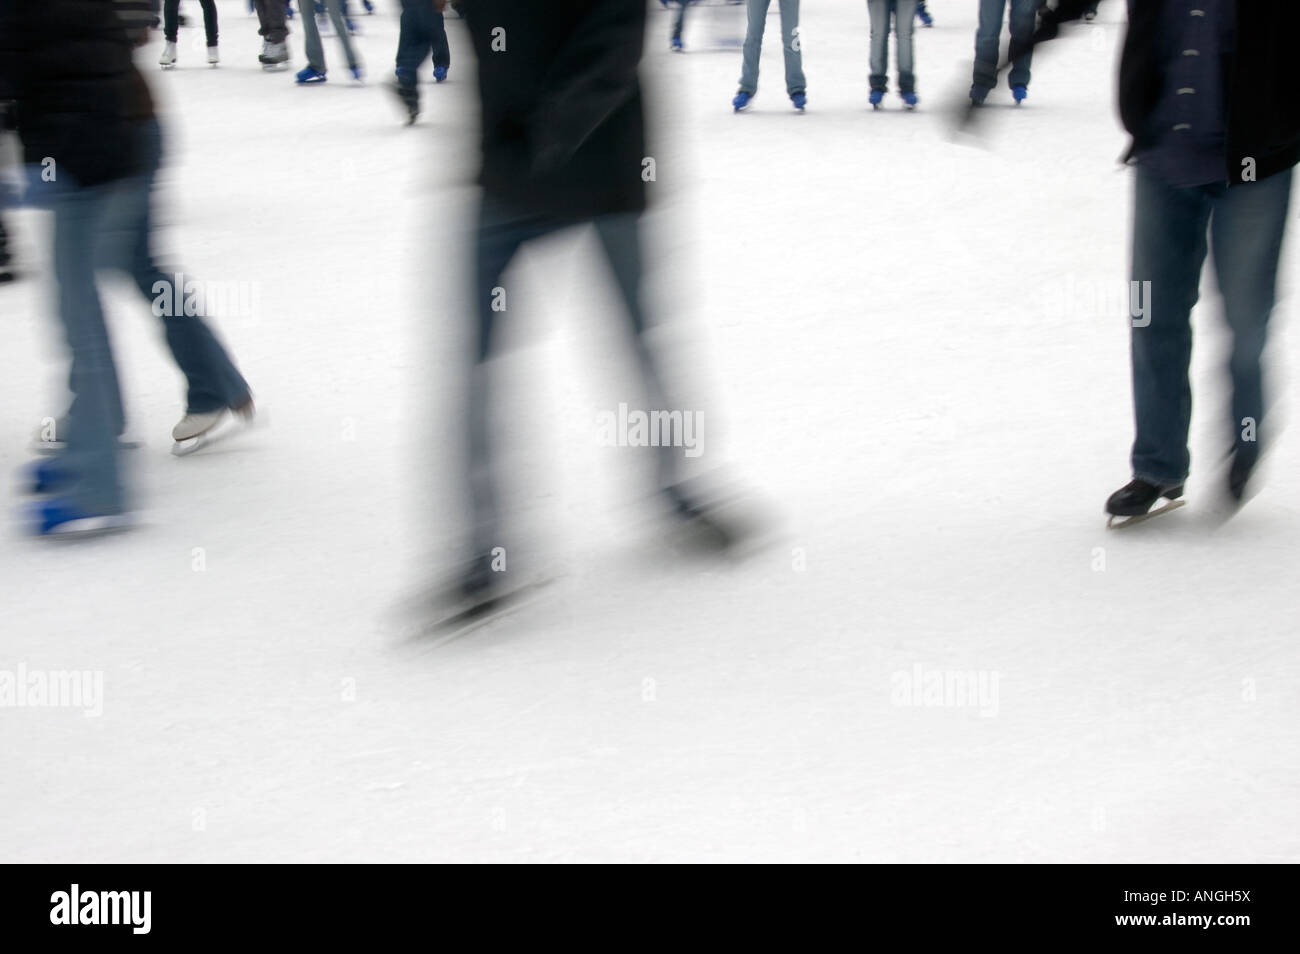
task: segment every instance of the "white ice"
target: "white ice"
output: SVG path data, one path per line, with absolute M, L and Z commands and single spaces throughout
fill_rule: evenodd
M 401 637 L 394 609 L 453 566 L 462 513 L 453 449 L 475 133 L 472 57 L 463 23 L 448 17 L 453 66 L 446 85 L 421 84 L 425 115 L 406 129 L 384 88 L 397 42 L 397 3 L 381 0 L 358 41 L 370 78 L 363 89 L 345 83 L 337 40 L 325 36 L 331 82 L 307 90 L 258 68 L 256 24 L 241 0 L 221 0 L 221 68 L 203 64 L 199 6 L 189 2 L 177 70 L 156 69 L 161 36 L 138 54 L 168 119 L 172 149 L 162 197 L 163 248 L 194 277 L 256 289 L 257 309 L 216 319 L 256 392 L 268 426 L 184 460 L 167 453 L 182 387 L 145 305 L 117 283 L 107 293 L 133 434 L 145 447 L 129 454 L 144 524 L 131 533 L 65 545 L 27 538 L 15 519 L 0 543 L 0 669 L 102 671 L 102 716 L 62 707 L 0 709 L 0 856 L 9 861 L 453 860 L 514 861 L 747 860 L 1257 862 L 1300 858 L 1295 560 L 1300 530 L 1296 434 L 1281 434 L 1260 496 L 1228 524 L 1216 520 L 1225 384 L 1213 278 L 1196 313 L 1194 464 L 1187 508 L 1131 531 L 1106 531 L 1101 504 L 1126 478 L 1131 433 L 1127 327 L 1116 290 L 1126 279 L 1131 175 L 1116 163 L 1125 143 L 1113 103 L 1120 5 L 1037 56 L 1028 103 L 1016 110 L 1000 86 L 974 135 L 953 139 L 950 114 L 968 86 L 976 4 L 935 0 L 936 28 L 916 31 L 920 110 L 867 108 L 867 15 L 863 2 L 805 3 L 803 36 L 810 108 L 798 116 L 784 95 L 774 3 L 758 96 L 747 115 L 731 113 L 741 53 L 713 42 L 737 10 L 694 9 L 683 56 L 668 52 L 668 16 L 653 3 L 644 72 L 655 102 L 656 297 L 708 423 L 704 461 L 743 483 L 771 514 L 769 547 L 733 568 L 666 557 L 646 509 L 640 457 L 596 444 L 596 415 L 627 398 L 617 310 L 580 237 L 547 244 L 520 260 L 506 402 L 511 527 L 558 586 L 531 610 L 435 650 Z M 40 418 L 62 411 L 63 360 L 50 307 L 44 219 L 26 210 L 7 217 L 27 279 L 0 292 L 8 348 L 0 468 L 17 473 Z M 917 672 L 982 674 L 989 693 L 982 705 L 906 705 L 898 690 Z M 1272 350 L 1281 408 L 1292 366 L 1291 298 L 1278 307 Z M 1281 273 L 1289 293 L 1298 257 L 1292 240 Z

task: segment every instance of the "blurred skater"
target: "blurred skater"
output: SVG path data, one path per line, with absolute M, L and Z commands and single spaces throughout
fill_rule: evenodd
M 926 6 L 926 0 L 917 0 L 916 9 L 916 15 L 921 21 L 923 26 L 928 28 L 933 27 L 934 23 L 933 19 Z
M 908 109 L 914 109 L 918 102 L 915 87 L 913 36 L 913 23 L 916 12 L 916 0 L 867 0 L 870 22 L 871 37 L 870 54 L 869 103 L 878 109 L 887 90 L 888 52 L 891 18 L 896 36 L 897 77 L 900 96 Z
M 392 87 L 408 113 L 408 123 L 414 123 L 419 113 L 418 70 L 426 57 L 432 56 L 434 80 L 439 83 L 446 80 L 450 64 L 450 53 L 443 18 L 446 0 L 401 0 L 402 8 L 394 83 Z
M 305 53 L 308 65 L 296 74 L 296 82 L 300 85 L 318 84 L 326 82 L 327 67 L 324 51 L 310 0 L 300 0 L 300 11 L 304 34 Z M 361 82 L 363 75 L 362 67 L 350 38 L 350 33 L 342 13 L 339 0 L 325 0 L 325 6 L 341 45 L 349 71 L 355 81 Z
M 983 105 L 989 93 L 997 84 L 1000 39 L 1004 16 L 1009 2 L 1010 7 L 1009 28 L 1011 37 L 1009 55 L 1011 66 L 1008 82 L 1017 106 L 1027 98 L 1031 74 L 1033 40 L 1039 8 L 1043 6 L 1043 0 L 979 0 L 979 17 L 975 45 L 975 59 L 972 84 L 969 95 L 972 103 L 977 106 Z
M 132 46 L 115 4 L 98 0 L 43 0 L 39 3 L 7 1 L 0 10 L 0 98 L 16 101 L 19 133 L 29 168 L 29 199 L 53 212 L 52 269 L 57 289 L 57 312 L 72 359 L 75 389 L 82 401 L 77 417 L 68 423 L 66 452 L 62 457 L 62 494 L 37 505 L 34 531 L 43 535 L 105 531 L 127 526 L 128 494 L 120 466 L 113 409 L 117 404 L 114 360 L 95 281 L 94 255 L 107 219 L 122 196 L 121 183 L 140 172 L 132 119 Z M 151 18 L 149 4 L 142 0 L 139 7 Z
M 747 26 L 743 49 L 743 68 L 738 91 L 732 102 L 735 112 L 747 107 L 757 91 L 761 50 L 767 15 L 771 0 L 747 0 Z M 803 71 L 801 47 L 799 37 L 799 0 L 776 0 L 779 5 L 787 92 L 795 108 L 802 111 L 806 105 L 806 79 Z
M 175 66 L 177 59 L 177 52 L 179 9 L 180 0 L 163 0 L 164 47 L 159 60 L 160 65 L 167 69 Z M 218 45 L 218 19 L 215 0 L 199 0 L 202 8 L 206 38 L 206 62 L 215 67 L 219 62 Z
M 483 190 L 476 226 L 473 279 L 476 327 L 466 385 L 464 410 L 468 441 L 469 560 L 458 588 L 461 597 L 473 601 L 486 599 L 506 586 L 491 557 L 502 539 L 489 425 L 491 367 L 504 274 L 524 244 L 567 228 L 592 225 L 612 273 L 626 312 L 622 317 L 649 409 L 669 408 L 659 366 L 644 333 L 648 324 L 641 293 L 642 257 L 639 219 L 647 203 L 641 165 L 646 154 L 638 66 L 645 40 L 645 4 L 626 0 L 571 0 L 561 5 L 521 3 L 516 0 L 474 0 L 466 5 L 467 24 L 477 54 L 481 109 L 482 164 L 479 179 Z M 682 447 L 657 447 L 656 487 L 679 521 L 717 549 L 733 540 L 708 510 L 682 487 Z M 493 48 L 500 36 L 529 38 L 504 54 Z

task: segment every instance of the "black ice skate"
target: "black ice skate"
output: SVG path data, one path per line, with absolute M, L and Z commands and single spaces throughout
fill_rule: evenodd
M 1136 477 L 1122 488 L 1111 495 L 1106 504 L 1106 510 L 1109 515 L 1107 528 L 1117 528 L 1144 521 L 1158 515 L 1183 506 L 1182 496 L 1184 488 L 1183 484 L 1169 485 L 1155 485 Z M 1153 510 L 1153 505 L 1164 499 L 1166 504 Z

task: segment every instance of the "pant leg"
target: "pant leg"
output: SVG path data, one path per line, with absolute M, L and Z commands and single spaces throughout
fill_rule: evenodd
M 475 245 L 473 284 L 476 318 L 471 358 L 466 376 L 463 402 L 466 431 L 466 475 L 471 525 L 471 554 L 481 556 L 501 543 L 499 506 L 489 430 L 491 407 L 490 364 L 499 312 L 493 309 L 498 299 L 496 289 L 503 288 L 503 277 L 519 249 L 524 243 L 556 227 L 536 217 L 526 218 L 515 215 L 497 200 L 485 195 L 480 204 Z M 508 309 L 510 301 L 508 293 L 505 300 Z
M 218 16 L 215 0 L 200 0 L 202 8 L 204 21 L 206 45 L 210 47 L 217 46 L 219 39 Z
M 304 35 L 304 47 L 308 66 L 322 73 L 326 72 L 327 67 L 323 48 L 318 27 L 316 23 L 313 0 L 299 0 L 299 18 Z
M 1131 281 L 1150 282 L 1145 326 L 1131 329 L 1132 374 L 1136 433 L 1131 456 L 1133 475 L 1156 484 L 1180 483 L 1187 477 L 1190 461 L 1187 441 L 1193 400 L 1188 375 L 1192 346 L 1191 311 L 1197 300 L 1201 270 L 1207 251 L 1207 229 L 1212 205 L 1206 188 L 1181 189 L 1172 187 L 1139 165 L 1136 174 Z
M 1011 68 L 1008 80 L 1010 86 L 1028 86 L 1031 78 L 1032 39 L 1037 23 L 1037 11 L 1042 5 L 1042 0 L 1010 0 L 1010 15 L 1009 28 L 1011 36 L 1009 53 Z
M 917 7 L 916 0 L 897 0 L 895 17 L 898 81 L 900 92 L 905 93 L 915 92 L 914 51 L 913 36 Z
M 242 405 L 250 396 L 249 386 L 201 314 L 186 315 L 183 306 L 187 278 L 181 269 L 161 270 L 152 254 L 152 189 L 161 164 L 162 146 L 160 125 L 154 119 L 140 124 L 140 152 L 144 174 L 122 184 L 124 195 L 102 225 L 103 244 L 97 250 L 98 266 L 119 269 L 130 276 L 163 324 L 166 344 L 187 381 L 186 411 L 197 413 Z
M 802 66 L 802 55 L 799 34 L 799 0 L 778 0 L 782 30 L 786 86 L 789 95 L 806 90 L 806 80 Z
M 329 16 L 344 52 L 346 62 L 350 69 L 360 65 L 341 8 L 340 0 L 326 0 L 326 6 Z
M 404 87 L 414 88 L 417 84 L 419 68 L 429 51 L 433 40 L 431 22 L 434 10 L 432 0 L 402 0 L 402 9 L 400 20 L 398 48 L 396 58 L 396 77 Z
M 1293 172 L 1289 169 L 1261 181 L 1233 186 L 1214 203 L 1210 227 L 1211 244 L 1217 280 L 1224 298 L 1225 317 L 1233 335 L 1229 367 L 1232 385 L 1232 431 L 1236 456 L 1251 465 L 1259 456 L 1265 407 L 1264 383 L 1261 363 L 1269 319 L 1276 301 L 1276 278 L 1290 200 Z
M 746 35 L 743 47 L 743 58 L 742 73 L 739 83 L 739 89 L 752 94 L 757 90 L 760 57 L 767 12 L 770 4 L 770 0 L 747 0 L 747 24 Z
M 1004 10 L 1007 0 L 979 0 L 978 24 L 975 43 L 975 61 L 972 82 L 972 86 L 987 90 L 996 87 L 999 49 Z
M 75 411 L 68 416 L 66 461 L 76 480 L 69 496 L 86 512 L 98 514 L 118 513 L 125 509 L 126 497 L 119 465 L 117 439 L 121 403 L 114 360 L 95 279 L 93 255 L 100 223 L 114 199 L 114 184 L 87 189 L 69 189 L 53 201 L 53 269 L 57 290 L 58 314 L 72 358 Z
M 175 43 L 178 39 L 179 15 L 179 6 L 180 0 L 163 0 L 163 27 L 165 40 Z
M 432 61 L 435 68 L 441 67 L 445 69 L 450 67 L 450 50 L 445 28 L 444 16 L 441 11 L 434 10 L 431 21 L 432 33 Z
M 265 41 L 272 43 L 283 43 L 287 40 L 288 31 L 286 23 L 286 13 L 285 0 L 254 0 L 259 23 L 259 33 Z
M 688 0 L 679 0 L 678 8 L 674 16 L 673 22 L 672 33 L 673 38 L 680 39 L 682 35 L 684 26 L 684 20 L 688 4 Z
M 630 342 L 640 374 L 647 412 L 669 411 L 667 392 L 660 366 L 648 344 L 645 333 L 650 325 L 644 310 L 641 288 L 643 258 L 639 230 L 640 218 L 637 213 L 622 213 L 597 217 L 594 221 L 596 231 L 626 310 Z M 680 482 L 682 448 L 665 445 L 656 448 L 656 479 L 659 490 Z
M 887 91 L 888 69 L 888 43 L 890 16 L 890 7 L 889 0 L 867 0 L 870 28 L 869 86 L 873 90 Z

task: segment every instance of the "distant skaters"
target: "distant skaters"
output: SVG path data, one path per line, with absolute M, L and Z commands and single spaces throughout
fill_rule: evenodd
M 870 52 L 869 103 L 878 110 L 888 87 L 888 53 L 891 19 L 896 36 L 896 62 L 899 94 L 907 109 L 914 109 L 918 102 L 915 86 L 913 31 L 913 24 L 916 14 L 917 0 L 867 0 L 871 35 Z
M 159 61 L 160 65 L 165 68 L 174 67 L 177 61 L 177 49 L 180 0 L 163 0 L 163 23 L 165 43 Z M 215 0 L 198 0 L 202 7 L 206 40 L 206 62 L 215 67 L 219 62 L 218 45 L 218 18 Z
M 440 84 L 446 80 L 450 64 L 450 52 L 443 19 L 446 0 L 401 0 L 402 8 L 394 83 L 392 87 L 408 113 L 408 124 L 415 122 L 419 112 L 418 70 L 426 57 L 432 57 L 434 81 Z
M 1030 79 L 1033 43 L 1038 11 L 1043 5 L 1043 0 L 979 0 L 979 15 L 975 46 L 975 59 L 971 89 L 969 95 L 972 105 L 981 106 L 997 83 L 1000 41 L 1004 16 L 1009 2 L 1010 9 L 1009 28 L 1011 37 L 1009 52 L 1011 67 L 1008 81 L 1017 106 L 1027 98 Z
M 747 0 L 747 24 L 743 50 L 743 68 L 738 91 L 731 102 L 736 112 L 746 109 L 757 92 L 760 59 L 767 14 L 772 0 Z M 802 111 L 806 105 L 806 82 L 802 64 L 802 53 L 799 35 L 799 0 L 775 0 L 779 4 L 787 95 L 796 109 Z
M 306 66 L 296 74 L 296 82 L 300 85 L 320 84 L 326 82 L 327 76 L 326 58 L 310 0 L 300 0 L 300 11 L 305 40 Z M 354 80 L 359 83 L 363 80 L 363 68 L 350 38 L 350 34 L 341 9 L 340 0 L 325 0 L 325 6 L 343 51 L 348 69 Z

